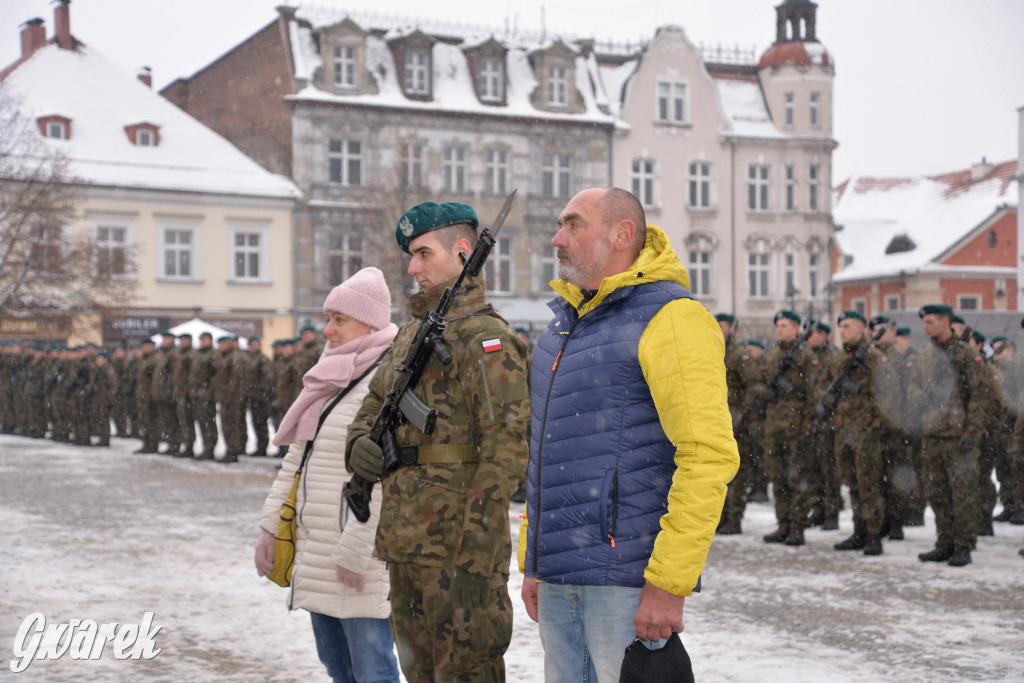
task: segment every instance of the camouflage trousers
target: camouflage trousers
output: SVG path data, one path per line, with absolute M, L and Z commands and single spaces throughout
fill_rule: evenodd
M 737 473 L 729 483 L 722 513 L 722 520 L 742 520 L 747 502 L 747 491 L 750 486 L 753 475 L 753 468 L 750 433 L 741 425 L 734 427 L 734 433 L 740 456 L 740 465 Z
M 177 398 L 175 402 L 179 432 L 181 443 L 185 451 L 192 451 L 196 438 L 196 430 L 195 426 L 196 416 L 195 404 L 188 398 Z
M 978 465 L 977 498 L 979 525 L 990 524 L 998 497 L 997 491 L 992 478 L 993 471 L 997 460 L 997 454 L 1000 444 L 997 435 L 990 433 L 981 440 Z
M 900 523 L 906 521 L 913 508 L 913 502 L 920 494 L 920 482 L 911 460 L 904 436 L 894 429 L 883 429 L 880 438 L 880 446 L 882 450 L 885 481 L 886 519 Z
M 999 483 L 998 497 L 1005 508 L 1017 509 L 1024 501 L 1019 497 L 1017 480 L 1024 478 L 1024 471 L 1021 464 L 1014 465 L 1013 440 L 1013 434 L 1015 426 L 1015 420 L 1008 418 L 1005 431 L 1000 434 L 998 449 L 996 454 L 995 469 L 997 479 Z
M 861 536 L 880 536 L 886 513 L 884 454 L 881 443 L 882 431 L 851 422 L 836 429 L 835 452 L 840 480 L 848 485 L 854 524 L 854 534 Z
M 195 411 L 195 418 L 198 423 L 201 436 L 203 443 L 203 452 L 207 454 L 212 454 L 218 442 L 217 409 L 216 403 L 211 400 L 203 398 L 197 398 L 194 403 Z
M 247 402 L 256 439 L 256 448 L 257 452 L 265 452 L 269 445 L 269 427 L 268 422 L 270 409 L 269 402 L 264 399 L 255 399 Z
M 925 483 L 924 487 L 926 498 L 935 513 L 937 533 L 936 545 L 953 547 L 970 550 L 974 547 L 977 535 L 977 502 L 976 498 L 979 454 L 977 450 L 965 452 L 960 448 L 959 439 L 930 437 L 922 438 L 922 452 L 926 467 Z
M 787 528 L 793 530 L 803 530 L 807 528 L 812 507 L 814 472 L 816 465 L 812 451 L 805 437 L 789 435 L 785 433 L 769 433 L 768 441 L 767 466 L 773 485 L 777 520 L 780 528 Z
M 390 621 L 402 670 L 409 683 L 499 683 L 505 681 L 504 656 L 511 640 L 513 611 L 507 588 L 507 575 L 493 574 L 488 607 L 474 610 L 455 610 L 450 589 L 451 568 L 389 563 L 391 613 Z
M 843 503 L 834 447 L 834 432 L 831 425 L 817 425 L 812 431 L 811 437 L 813 452 L 813 459 L 815 466 L 812 471 L 813 480 L 812 485 L 813 496 L 812 505 L 816 511 L 827 517 L 837 515 L 843 508 Z

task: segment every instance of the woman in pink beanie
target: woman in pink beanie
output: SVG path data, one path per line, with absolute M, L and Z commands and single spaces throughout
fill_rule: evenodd
M 332 290 L 324 302 L 326 344 L 318 363 L 303 377 L 303 389 L 286 414 L 274 438 L 275 445 L 291 444 L 262 512 L 254 560 L 261 577 L 273 571 L 273 546 L 280 508 L 290 490 L 309 440 L 314 440 L 300 479 L 296 501 L 295 557 L 287 608 L 309 610 L 319 657 L 334 681 L 399 681 L 399 675 L 389 623 L 388 576 L 385 564 L 371 557 L 382 497 L 374 494 L 370 518 L 366 524 L 348 520 L 340 492 L 349 478 L 344 455 L 347 430 L 367 391 L 374 367 L 393 341 L 398 329 L 390 320 L 390 294 L 380 269 L 366 267 Z M 326 416 L 321 414 L 342 391 L 343 395 Z

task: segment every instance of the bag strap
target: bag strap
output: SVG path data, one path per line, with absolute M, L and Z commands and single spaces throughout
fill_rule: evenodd
M 311 452 L 315 440 L 328 415 L 331 413 L 334 408 L 354 386 L 358 385 L 366 376 L 378 366 L 380 359 L 380 357 L 358 377 L 352 381 L 337 393 L 331 401 L 320 414 L 316 431 L 313 437 L 307 441 L 302 459 L 296 472 L 296 476 L 300 475 Z

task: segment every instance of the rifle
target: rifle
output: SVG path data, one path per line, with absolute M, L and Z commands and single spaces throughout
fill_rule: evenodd
M 946 400 L 949 396 L 944 392 L 940 391 L 938 385 L 949 373 L 947 372 L 951 367 L 949 362 L 957 345 L 961 343 L 966 343 L 970 338 L 973 332 L 972 328 L 965 325 L 963 332 L 958 337 L 956 342 L 947 347 L 942 357 L 934 368 L 932 373 L 929 378 L 928 382 L 923 389 L 923 394 L 928 400 L 940 403 Z
M 783 375 L 788 368 L 794 363 L 793 359 L 797 350 L 802 347 L 809 338 L 813 332 L 813 326 L 809 326 L 805 331 L 802 337 L 798 337 L 795 342 L 780 361 L 772 377 L 766 385 L 772 391 L 773 397 L 778 397 L 780 390 L 789 391 L 792 387 L 791 383 L 783 379 Z M 783 385 L 789 385 L 788 388 Z
M 835 401 L 829 401 L 834 406 L 849 395 L 859 393 L 859 386 L 855 392 L 849 386 L 854 383 L 849 380 L 850 374 L 859 366 L 863 366 L 863 361 L 872 346 L 880 340 L 887 330 L 887 326 L 881 325 L 872 338 L 855 351 L 851 355 L 844 363 L 837 375 L 823 393 L 815 409 L 815 415 L 819 418 L 823 417 L 827 410 L 824 404 L 826 397 L 833 396 Z
M 425 367 L 433 355 L 445 366 L 452 364 L 452 356 L 444 344 L 442 335 L 447 325 L 446 315 L 460 291 L 466 276 L 478 276 L 496 240 L 496 236 L 509 212 L 517 190 L 513 190 L 507 197 L 491 227 L 482 229 L 468 258 L 462 254 L 463 268 L 453 284 L 445 289 L 434 309 L 429 312 L 420 324 L 403 361 L 398 365 L 396 378 L 371 426 L 368 436 L 383 449 L 385 473 L 390 473 L 402 465 L 394 430 L 407 420 L 429 436 L 434 430 L 437 413 L 413 392 Z M 343 498 L 358 521 L 364 524 L 370 517 L 369 505 L 373 483 L 356 474 L 343 487 Z

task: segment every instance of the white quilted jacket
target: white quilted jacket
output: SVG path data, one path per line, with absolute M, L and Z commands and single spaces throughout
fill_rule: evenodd
M 299 483 L 296 502 L 297 517 L 296 558 L 288 604 L 289 610 L 299 609 L 339 618 L 387 618 L 391 610 L 388 601 L 389 585 L 386 565 L 372 556 L 381 503 L 380 486 L 374 485 L 371 507 L 371 516 L 366 524 L 360 524 L 348 511 L 341 498 L 342 486 L 353 476 L 346 470 L 344 454 L 347 430 L 368 389 L 372 371 L 336 405 L 321 427 Z M 289 492 L 307 442 L 301 441 L 291 445 L 263 508 L 259 527 L 273 534 L 276 530 L 280 507 Z M 366 576 L 366 586 L 361 593 L 338 582 L 336 571 L 338 566 Z

